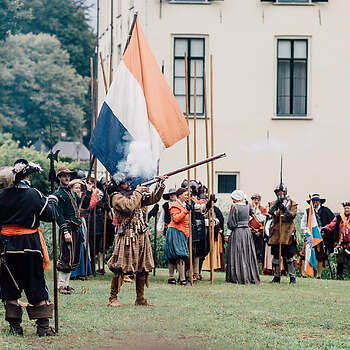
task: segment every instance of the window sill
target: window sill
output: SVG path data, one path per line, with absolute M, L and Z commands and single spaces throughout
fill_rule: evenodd
M 299 120 L 310 121 L 314 119 L 310 116 L 274 116 L 270 119 L 275 120 Z
M 315 3 L 303 3 L 295 2 L 292 2 L 288 3 L 274 3 L 271 5 L 280 6 L 315 6 Z
M 169 4 L 180 4 L 180 5 L 184 4 L 188 4 L 193 5 L 191 4 L 200 5 L 211 5 L 212 3 L 212 1 L 202 1 L 204 2 L 198 1 L 184 0 L 184 1 L 168 0 Z

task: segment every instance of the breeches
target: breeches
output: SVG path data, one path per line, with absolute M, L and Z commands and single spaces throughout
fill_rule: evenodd
M 16 300 L 20 298 L 23 290 L 30 304 L 35 304 L 45 300 L 49 300 L 48 290 L 46 284 L 43 265 L 43 259 L 39 253 L 33 252 L 35 253 L 6 254 L 6 259 L 8 267 L 16 282 L 18 284 L 19 290 L 16 287 L 5 266 L 1 266 L 0 281 L 0 293 L 3 301 L 10 300 Z
M 59 260 L 57 264 L 57 270 L 63 272 L 68 273 L 75 269 L 79 265 L 81 254 L 81 244 L 82 240 L 80 230 L 78 226 L 77 228 L 71 229 L 72 242 L 68 243 L 65 241 L 63 231 L 60 230 L 59 237 L 60 255 Z

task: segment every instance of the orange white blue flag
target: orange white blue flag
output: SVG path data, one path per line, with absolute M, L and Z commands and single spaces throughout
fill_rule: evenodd
M 310 206 L 308 216 L 308 229 L 305 238 L 305 244 L 306 242 L 305 251 L 305 266 L 304 268 L 307 275 L 314 277 L 317 272 L 317 263 L 315 251 L 315 246 L 322 242 L 323 240 L 320 229 L 318 223 L 315 211 L 311 199 L 310 201 Z
M 159 160 L 162 151 L 189 135 L 189 129 L 182 111 L 157 63 L 143 34 L 137 19 L 135 19 L 129 43 L 124 53 L 99 114 L 96 125 L 90 140 L 89 149 L 105 167 L 111 175 L 122 173 L 127 177 L 137 179 L 138 183 L 153 177 L 156 173 Z

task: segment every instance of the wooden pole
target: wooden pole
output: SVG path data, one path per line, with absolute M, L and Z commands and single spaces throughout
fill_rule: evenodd
M 99 54 L 100 58 L 101 65 L 103 76 L 104 83 L 105 89 L 106 95 L 108 91 L 108 88 L 105 72 L 103 60 L 101 51 Z
M 156 274 L 156 270 L 157 256 L 157 214 L 155 215 L 154 224 L 154 254 L 153 252 L 154 263 L 153 276 L 157 275 Z
M 192 231 L 191 212 L 189 212 L 189 254 L 190 276 L 190 283 L 192 287 L 193 285 L 193 271 L 192 250 Z M 189 103 L 188 74 L 187 55 L 185 52 L 185 70 L 186 104 L 186 118 L 188 125 L 189 123 Z M 187 163 L 189 166 L 190 162 L 190 140 L 188 135 L 187 137 Z M 190 201 L 191 199 L 191 195 L 190 182 L 191 178 L 190 169 L 188 169 L 188 197 Z
M 281 252 L 282 248 L 281 239 L 282 221 L 282 212 L 283 211 L 279 210 L 279 241 L 279 277 L 281 277 L 282 264 L 281 259 Z
M 204 68 L 203 66 L 204 72 L 203 76 L 204 82 L 204 95 L 203 93 L 204 101 L 204 105 L 205 125 L 206 147 L 206 156 L 208 159 L 209 155 L 209 134 L 208 125 L 207 104 L 206 81 L 206 73 Z M 208 213 L 209 226 L 208 227 L 209 234 L 210 252 L 210 279 L 213 284 L 214 277 L 213 279 L 214 271 L 214 259 L 213 255 L 212 234 L 214 234 L 212 231 L 212 220 L 214 219 L 211 214 L 211 210 L 209 210 Z M 208 195 L 208 199 L 210 199 L 211 192 L 210 187 L 211 189 L 210 182 L 210 166 L 208 162 L 207 165 L 207 183 Z
M 104 214 L 104 224 L 103 241 L 103 263 L 102 270 L 104 271 L 105 262 L 106 250 L 106 243 L 107 225 L 107 221 L 108 211 L 109 210 L 105 209 Z M 108 172 L 106 169 L 106 175 L 105 173 L 106 181 L 106 186 L 108 182 Z
M 110 57 L 110 61 L 109 76 L 109 87 L 111 86 L 113 74 L 113 54 L 111 53 Z
M 214 153 L 214 130 L 213 115 L 214 117 L 213 108 L 213 72 L 212 55 L 210 55 L 210 97 L 211 119 L 211 155 L 215 154 Z M 211 231 L 212 233 L 210 239 L 211 237 L 211 246 L 214 247 L 214 205 L 211 209 Z M 211 166 L 211 192 L 213 195 L 215 190 L 214 187 L 214 165 L 212 161 Z M 211 282 L 213 285 L 214 281 L 214 275 L 215 274 L 211 273 Z M 211 256 L 213 252 L 212 250 L 211 254 Z
M 194 121 L 193 119 L 194 125 L 194 131 L 193 129 L 194 137 L 194 162 L 196 162 L 197 156 L 197 125 L 196 106 L 196 96 L 197 98 L 196 89 L 197 78 L 196 75 L 196 61 L 194 61 Z M 198 169 L 194 168 L 194 180 L 197 180 L 197 170 Z

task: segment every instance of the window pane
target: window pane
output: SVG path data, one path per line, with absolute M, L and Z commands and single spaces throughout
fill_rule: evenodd
M 180 106 L 180 107 L 184 114 L 186 113 L 186 96 L 178 96 L 180 95 L 176 96 L 176 100 L 177 100 Z
M 185 87 L 185 78 L 175 78 L 175 90 L 174 94 L 177 95 L 184 95 L 186 94 Z
M 196 81 L 196 94 L 199 95 L 203 95 L 203 78 L 197 78 Z M 191 82 L 190 93 L 192 95 L 194 95 L 194 78 L 191 78 Z
M 188 56 L 187 47 L 187 39 L 175 39 L 175 56 L 185 57 L 184 56 L 185 52 Z
M 284 114 L 290 114 L 290 62 L 283 62 L 283 61 L 278 63 L 278 82 L 277 87 L 278 85 L 277 97 L 278 101 L 277 102 L 277 115 Z
M 306 59 L 307 57 L 307 42 L 305 41 L 295 41 L 294 44 L 294 58 L 299 59 Z
M 185 60 L 177 59 L 175 61 L 175 76 L 178 76 L 185 77 Z
M 218 193 L 230 193 L 235 190 L 237 189 L 237 176 L 235 175 L 218 175 Z
M 199 115 L 204 113 L 203 104 L 203 96 L 196 96 L 196 114 Z M 194 114 L 194 96 L 191 96 L 190 99 L 190 114 Z
M 294 62 L 294 74 L 293 83 L 294 87 L 293 106 L 293 114 L 298 115 L 305 115 L 306 113 L 307 82 L 307 71 L 306 62 Z
M 278 40 L 278 58 L 291 58 L 291 41 L 287 40 Z
M 203 57 L 204 55 L 204 40 L 202 39 L 191 39 L 191 57 Z
M 196 62 L 196 76 L 199 77 L 203 77 L 203 60 L 191 60 L 191 77 L 194 77 L 194 68 Z

